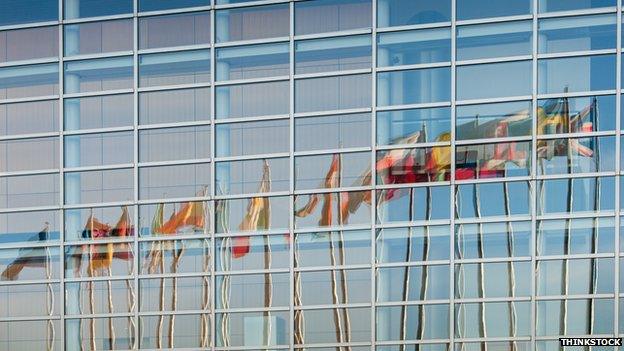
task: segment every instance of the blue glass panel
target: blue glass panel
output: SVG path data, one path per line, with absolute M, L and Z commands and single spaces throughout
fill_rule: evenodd
M 178 84 L 201 83 L 210 81 L 210 50 L 196 50 L 189 51 L 143 55 L 139 56 L 139 86 L 145 86 L 172 85 Z
M 58 0 L 4 0 L 0 2 L 0 26 L 47 21 L 54 21 L 58 20 Z
M 381 111 L 377 113 L 377 145 L 386 145 L 403 144 L 407 143 L 406 139 L 418 133 L 420 138 L 415 142 L 432 142 L 444 139 L 444 135 L 450 133 L 451 117 L 451 112 L 449 107 L 442 108 L 416 109 L 391 111 Z
M 64 15 L 65 19 L 71 19 L 91 17 L 115 15 L 119 14 L 132 13 L 133 11 L 133 0 L 108 0 L 104 1 L 100 0 L 65 0 L 64 7 Z
M 613 171 L 615 168 L 615 137 L 611 136 L 601 137 L 568 138 L 541 140 L 537 142 L 537 149 L 538 174 L 569 174 Z
M 539 0 L 539 12 L 541 13 L 545 12 L 564 11 L 593 8 L 606 7 L 616 7 L 616 0 Z
M 457 3 L 457 20 L 465 20 L 481 18 L 522 15 L 529 15 L 532 11 L 532 0 L 501 0 L 484 3 L 483 0 L 459 0 Z
M 317 0 L 315 1 L 307 1 L 295 2 L 295 34 L 300 35 L 317 33 L 330 32 L 372 27 L 372 0 Z M 240 0 L 228 0 L 231 2 L 240 2 Z M 217 0 L 217 4 L 221 1 L 229 1 L 227 0 Z
M 368 68 L 371 66 L 372 58 L 372 52 L 371 39 L 369 35 L 361 35 L 363 36 L 342 37 L 323 39 L 299 41 L 295 43 L 295 74 L 313 73 Z
M 544 180 L 537 183 L 538 210 L 538 214 L 559 213 L 598 212 L 602 211 L 609 212 L 613 211 L 615 204 L 615 182 L 613 177 L 592 177 L 590 178 L 580 178 L 564 179 Z
M 58 86 L 59 76 L 57 63 L 48 64 L 21 66 L 0 68 L 0 100 L 5 99 L 29 97 L 53 95 L 58 94 Z
M 459 259 L 493 258 L 514 257 L 525 257 L 531 255 L 531 230 L 532 226 L 530 221 L 513 222 L 477 223 L 462 224 L 456 226 L 455 257 Z
M 275 5 L 248 7 L 221 10 L 216 12 L 216 41 L 218 43 L 231 41 L 259 39 L 281 37 L 287 37 L 289 34 L 289 4 L 277 4 Z
M 207 6 L 211 5 L 210 4 L 210 0 L 177 0 L 173 1 L 169 0 L 139 0 L 139 12 L 150 11 L 166 10 L 171 9 L 192 7 Z
M 435 260 L 449 260 L 450 229 L 448 225 L 438 225 L 436 226 L 425 226 L 394 228 L 388 228 L 377 231 L 376 242 L 376 261 L 380 263 L 403 262 L 413 262 Z
M 449 28 L 442 28 L 438 29 L 430 29 L 398 32 L 386 33 L 382 33 L 378 35 L 378 54 L 377 67 L 395 66 L 415 64 L 421 64 L 450 61 L 451 57 L 451 34 Z
M 518 61 L 512 62 L 464 66 L 457 67 L 457 99 L 462 100 L 519 96 L 531 95 L 532 83 L 532 61 Z
M 511 22 L 491 24 L 483 24 L 467 26 L 461 26 L 457 28 L 457 60 L 463 60 L 524 55 L 530 55 L 532 51 L 532 21 L 519 21 L 517 22 Z
M 584 16 L 568 18 L 556 18 L 539 20 L 539 53 L 550 53 L 580 51 L 611 49 L 616 47 L 616 15 L 598 15 L 594 16 Z
M 246 79 L 266 77 L 285 75 L 289 74 L 289 43 L 278 43 L 276 44 L 267 44 L 247 46 L 222 48 L 216 50 L 216 76 L 217 80 L 227 80 Z
M 538 124 L 537 134 L 551 134 L 572 133 L 605 131 L 614 130 L 616 121 L 616 112 L 615 108 L 616 100 L 615 96 L 611 95 L 606 95 L 602 96 L 591 96 L 587 97 L 542 99 L 538 101 L 537 114 Z M 562 114 L 562 109 L 567 109 L 567 113 Z
M 377 85 L 378 89 L 377 96 L 377 102 L 378 106 L 383 106 L 413 104 L 450 101 L 450 68 L 446 67 L 437 68 L 413 70 L 379 73 L 377 79 Z
M 363 74 L 361 75 L 352 75 L 328 77 L 317 78 L 301 79 L 295 81 L 295 112 L 327 111 L 343 109 L 361 108 L 370 107 L 371 103 L 371 74 Z
M 379 0 L 378 3 L 377 17 L 378 27 L 400 26 L 440 22 L 449 22 L 451 19 L 451 0 L 438 0 L 434 1 L 426 0 Z
M 131 88 L 133 80 L 133 62 L 132 57 L 118 57 L 114 58 L 110 58 L 90 60 L 65 62 L 64 79 L 65 93 L 73 93 L 109 90 Z
M 530 214 L 531 204 L 531 186 L 528 181 L 520 181 L 518 182 L 494 183 L 470 184 L 461 184 L 457 186 L 456 193 L 456 214 L 457 218 L 475 218 L 497 216 L 515 216 L 522 215 L 526 216 Z
M 456 112 L 456 140 L 462 140 L 508 137 L 531 135 L 532 130 L 531 109 L 531 101 L 514 102 L 458 106 Z
M 616 71 L 616 55 L 601 55 L 599 56 L 590 56 L 552 59 L 543 59 L 538 62 L 538 92 L 542 94 L 553 93 L 561 93 L 566 91 L 573 92 L 615 89 Z

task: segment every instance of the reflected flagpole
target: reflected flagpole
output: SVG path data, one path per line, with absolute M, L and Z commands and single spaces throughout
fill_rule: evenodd
M 480 302 L 480 336 L 487 339 L 487 330 L 485 304 L 484 302 Z M 485 298 L 485 273 L 483 261 L 478 263 L 479 269 L 479 274 L 478 278 L 479 284 L 479 298 Z M 481 214 L 480 193 L 479 184 L 473 184 L 474 192 L 474 204 L 477 218 L 481 219 L 482 215 Z M 481 260 L 484 258 L 483 225 L 480 221 L 477 226 L 478 228 L 478 256 Z M 487 351 L 488 349 L 487 343 L 481 343 L 481 351 Z M 477 166 L 477 173 L 479 168 Z

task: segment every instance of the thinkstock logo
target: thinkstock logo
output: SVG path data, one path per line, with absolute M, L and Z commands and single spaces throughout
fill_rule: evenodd
M 622 346 L 622 338 L 585 338 L 582 337 L 578 338 L 559 338 L 561 347 L 572 346 Z

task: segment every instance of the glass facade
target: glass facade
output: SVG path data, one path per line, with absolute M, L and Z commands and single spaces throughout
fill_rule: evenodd
M 131 349 L 357 351 L 559 351 L 559 336 L 624 336 L 624 268 L 622 104 L 622 0 L 0 0 L 0 350 L 127 350 Z

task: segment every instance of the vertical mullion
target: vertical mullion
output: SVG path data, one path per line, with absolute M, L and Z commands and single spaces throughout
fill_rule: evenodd
M 370 274 L 371 284 L 371 350 L 376 350 L 376 273 L 377 269 L 376 252 L 376 240 L 377 224 L 376 220 L 377 216 L 376 211 L 377 196 L 376 185 L 377 178 L 376 169 L 376 161 L 377 145 L 376 141 L 377 93 L 377 4 L 378 0 L 372 0 L 372 36 L 371 40 L 372 46 L 372 72 L 371 81 L 372 85 L 371 118 L 371 182 L 372 189 L 371 200 L 371 209 L 370 213 L 371 219 L 371 256 L 370 260 L 371 270 Z
M 615 116 L 616 134 L 616 145 L 615 170 L 616 174 L 615 185 L 615 215 L 615 239 L 614 250 L 615 254 L 614 271 L 614 294 L 615 298 L 614 303 L 614 335 L 619 335 L 619 297 L 620 291 L 619 287 L 620 281 L 619 277 L 620 271 L 619 267 L 620 259 L 620 215 L 621 200 L 620 196 L 621 186 L 620 182 L 621 166 L 621 127 L 621 84 L 621 70 L 622 20 L 621 10 L 622 6 L 622 0 L 617 0 L 616 25 L 616 88 L 616 112 Z
M 138 127 L 139 119 L 139 107 L 138 88 L 139 84 L 138 63 L 138 40 L 139 36 L 138 17 L 138 0 L 133 0 L 133 119 L 133 177 L 135 209 L 133 219 L 135 226 L 134 240 L 133 244 L 135 253 L 133 258 L 134 274 L 133 282 L 135 291 L 134 302 L 134 318 L 135 331 L 134 329 L 135 347 L 140 349 L 140 325 L 139 314 L 140 298 L 139 281 L 138 277 L 139 273 L 139 255 L 140 255 L 138 238 L 140 230 L 139 223 L 139 206 L 136 204 L 139 199 L 138 165 L 139 159 Z
M 216 148 L 216 130 L 215 126 L 216 112 L 216 91 L 215 87 L 216 73 L 216 58 L 214 45 L 216 36 L 215 12 L 214 8 L 215 4 L 215 0 L 211 0 L 210 23 L 209 21 L 210 31 L 210 89 L 211 93 L 209 97 L 210 101 L 210 135 L 211 141 L 210 145 L 211 171 L 211 184 L 210 189 L 211 199 L 214 199 L 216 192 L 216 166 L 215 162 Z M 216 233 L 216 214 L 214 211 L 210 221 L 212 233 L 210 243 L 211 258 L 210 267 L 210 298 L 212 299 L 209 304 L 210 314 L 210 340 L 209 344 L 212 351 L 216 346 L 216 316 L 215 312 L 216 298 L 215 268 L 216 264 L 216 239 L 214 234 Z M 211 200 L 213 210 L 216 211 L 216 204 Z
M 65 325 L 65 249 L 64 245 L 65 237 L 64 206 L 64 107 L 64 100 L 63 96 L 64 92 L 64 31 L 63 18 L 64 0 L 59 0 L 58 25 L 58 32 L 59 44 L 58 48 L 59 68 L 59 117 L 59 128 L 58 132 L 59 142 L 59 209 L 59 239 L 60 243 L 59 252 L 59 275 L 60 279 L 59 290 L 60 338 L 61 339 L 60 346 L 61 350 L 66 350 Z
M 530 323 L 531 349 L 536 351 L 536 324 L 537 320 L 536 305 L 536 249 L 537 223 L 536 219 L 537 213 L 538 181 L 536 180 L 537 174 L 537 112 L 538 76 L 538 65 L 537 57 L 538 49 L 538 0 L 532 0 L 532 11 L 533 13 L 532 22 L 532 95 L 531 110 L 532 122 L 531 169 L 532 180 L 529 183 L 531 211 L 531 229 L 530 244 L 531 266 L 531 277 L 530 288 L 531 300 Z
M 449 324 L 449 330 L 450 350 L 454 350 L 455 346 L 455 256 L 454 252 L 455 240 L 455 194 L 456 190 L 455 179 L 455 164 L 456 124 L 456 31 L 456 16 L 457 0 L 452 0 L 451 3 L 451 94 L 451 131 L 450 152 L 451 156 L 450 161 L 450 189 L 449 193 L 450 199 L 450 205 L 449 252 Z
M 294 194 L 294 141 L 294 114 L 295 110 L 294 101 L 294 76 L 295 72 L 294 67 L 294 37 L 295 33 L 294 28 L 294 3 L 289 1 L 289 96 L 289 193 L 289 233 L 290 237 L 289 246 L 289 331 L 289 340 L 288 342 L 290 349 L 294 349 L 294 335 L 296 328 L 294 317 L 294 294 L 295 288 L 294 265 L 295 246 L 294 221 L 294 203 L 295 199 Z

